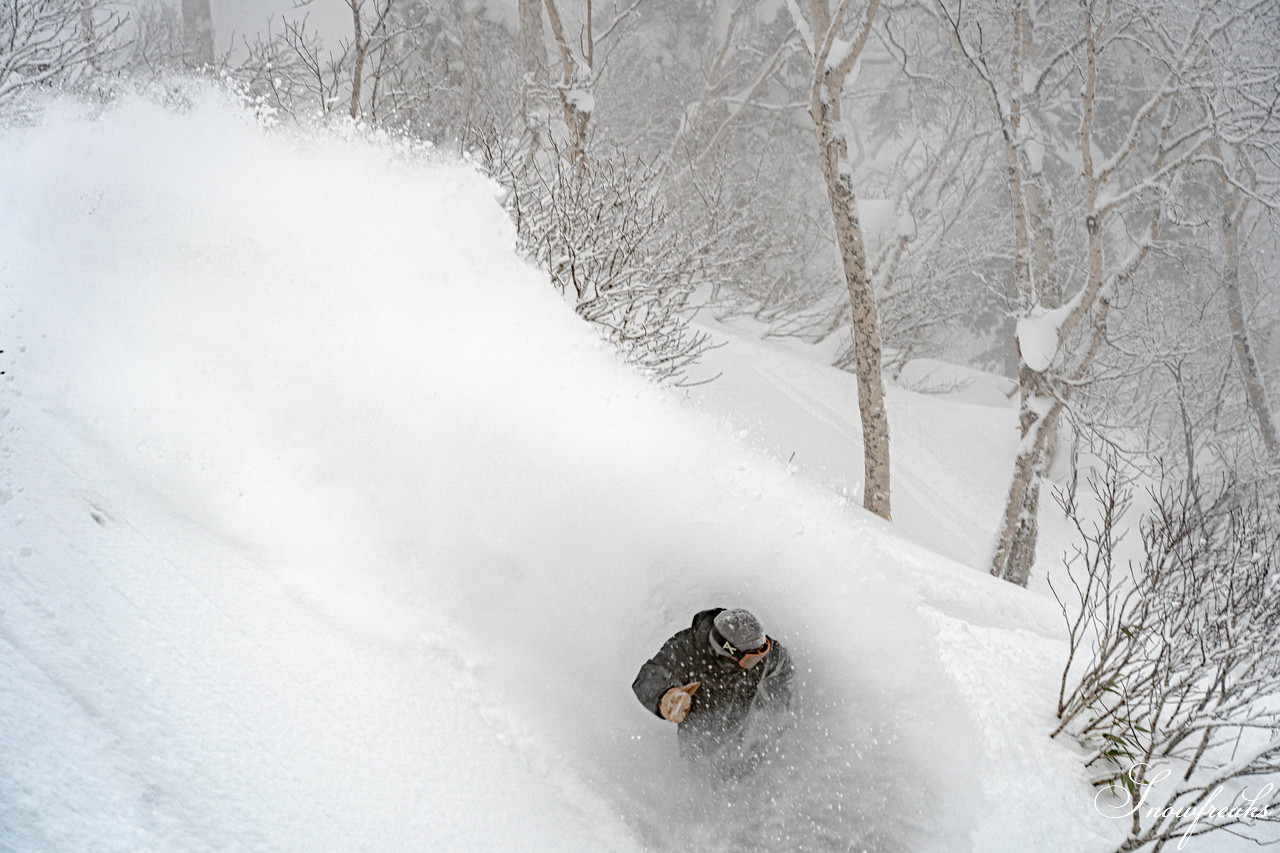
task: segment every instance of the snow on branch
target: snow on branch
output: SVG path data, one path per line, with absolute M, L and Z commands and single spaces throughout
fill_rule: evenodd
M 1056 736 L 1068 732 L 1090 751 L 1087 765 L 1099 768 L 1099 810 L 1128 822 L 1129 836 L 1118 850 L 1157 849 L 1166 842 L 1219 830 L 1240 834 L 1260 821 L 1280 821 L 1280 653 L 1280 516 L 1261 494 L 1230 482 L 1210 491 L 1200 483 L 1163 479 L 1149 491 L 1151 507 L 1137 524 L 1143 557 L 1135 561 L 1120 557 L 1134 492 L 1114 456 L 1088 477 L 1092 510 L 1079 500 L 1074 487 L 1057 494 L 1058 502 L 1075 528 L 1079 545 L 1066 562 L 1067 587 L 1053 589 L 1067 625 L 1068 653 L 1060 684 Z
M 102 71 L 107 60 L 126 47 L 118 38 L 128 19 L 113 4 L 98 0 L 39 0 L 35 2 L 10 2 L 0 15 L 0 107 L 21 93 L 41 88 L 60 85 L 77 85 L 96 72 Z
M 1016 326 L 1016 337 L 1022 361 L 1031 369 L 1041 374 L 1049 368 L 1058 352 L 1061 329 L 1068 316 L 1077 307 L 1074 301 L 1055 309 L 1047 310 L 1042 308 L 1033 310 L 1030 314 L 1018 318 Z
M 550 157 L 529 159 L 495 133 L 476 136 L 484 169 L 507 190 L 507 206 L 515 222 L 520 250 L 549 273 L 553 285 L 572 303 L 579 316 L 596 326 L 628 362 L 654 378 L 678 384 L 710 343 L 708 336 L 691 325 L 699 288 L 716 286 L 725 267 L 723 234 L 683 221 L 656 190 L 658 172 L 649 163 L 601 148 L 589 171 L 575 167 L 571 152 L 555 150 Z
M 816 55 L 816 44 L 812 30 L 795 0 L 786 0 L 786 4 L 796 30 L 807 52 L 812 56 Z

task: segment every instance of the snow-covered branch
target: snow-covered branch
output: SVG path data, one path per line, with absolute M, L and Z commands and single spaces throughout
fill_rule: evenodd
M 0 6 L 0 106 L 20 93 L 57 85 L 75 85 L 92 74 L 101 71 L 105 62 L 125 46 L 117 40 L 128 20 L 114 4 L 101 0 L 9 0 Z
M 1274 782 L 1280 777 L 1280 705 L 1280 520 L 1264 496 L 1232 483 L 1208 492 L 1201 483 L 1168 478 L 1150 491 L 1153 507 L 1140 522 L 1143 559 L 1122 564 L 1118 553 L 1133 491 L 1114 456 L 1088 476 L 1096 515 L 1085 511 L 1073 488 L 1058 493 L 1059 503 L 1074 526 L 1081 544 L 1066 564 L 1072 594 L 1054 588 L 1068 629 L 1069 653 L 1062 675 L 1055 736 L 1069 732 L 1092 749 L 1090 763 L 1108 768 L 1094 783 L 1119 794 L 1119 802 L 1106 804 L 1130 820 L 1130 836 L 1120 850 L 1132 850 L 1192 832 L 1251 825 L 1280 803 Z M 1232 810 L 1245 801 L 1260 808 L 1247 817 Z

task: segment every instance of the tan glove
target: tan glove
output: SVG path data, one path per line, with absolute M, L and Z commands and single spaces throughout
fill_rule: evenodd
M 700 682 L 694 682 L 685 686 L 670 688 L 660 700 L 659 709 L 665 719 L 674 723 L 680 723 L 684 721 L 691 709 L 691 698 L 700 686 Z

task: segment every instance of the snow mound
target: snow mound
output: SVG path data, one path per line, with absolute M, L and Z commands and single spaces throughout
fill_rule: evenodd
M 905 364 L 899 374 L 898 385 L 917 393 L 943 396 L 952 401 L 990 406 L 1009 410 L 1017 399 L 1018 387 L 1016 381 L 1010 378 L 929 358 L 915 358 Z

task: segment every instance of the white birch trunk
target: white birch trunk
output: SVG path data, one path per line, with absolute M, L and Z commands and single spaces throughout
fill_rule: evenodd
M 1267 454 L 1273 464 L 1280 463 L 1280 441 L 1262 373 L 1253 349 L 1250 332 L 1246 319 L 1240 287 L 1240 258 L 1239 233 L 1245 209 L 1237 193 L 1219 167 L 1219 175 L 1224 211 L 1222 220 L 1223 264 L 1223 286 L 1228 318 L 1237 362 L 1239 366 L 1248 404 L 1255 418 Z M 1219 144 L 1215 140 L 1213 152 L 1218 161 L 1223 160 Z
M 542 148 L 542 130 L 546 118 L 543 114 L 543 100 L 547 94 L 549 71 L 546 59 L 542 13 L 542 0 L 519 0 L 519 12 L 522 64 L 524 75 L 522 95 L 522 116 L 525 127 L 530 137 L 529 158 Z
M 860 418 L 863 432 L 864 507 L 887 520 L 891 519 L 889 433 L 882 373 L 882 355 L 877 307 L 866 265 L 866 255 L 847 158 L 847 141 L 839 120 L 838 103 L 823 103 L 821 99 L 815 106 L 814 122 L 820 162 L 829 200 L 852 312 L 855 359 Z
M 870 1 L 857 39 L 834 65 L 827 62 L 849 3 L 841 3 L 834 18 L 825 0 L 810 0 L 811 25 L 806 25 L 795 6 L 791 8 L 797 27 L 813 58 L 814 75 L 810 95 L 810 108 L 820 165 L 832 213 L 835 234 L 851 306 L 860 419 L 863 433 L 864 508 L 891 521 L 890 460 L 889 432 L 882 372 L 882 354 L 877 305 L 867 267 L 867 260 L 848 155 L 848 142 L 841 112 L 842 86 L 862 50 L 878 9 L 879 0 Z
M 579 72 L 578 62 L 570 46 L 554 0 L 543 0 L 553 37 L 560 53 L 562 68 L 562 78 L 556 89 L 561 102 L 564 120 L 569 136 L 569 159 L 579 171 L 587 168 L 586 145 L 591 112 L 584 109 L 576 96 L 576 87 L 584 83 Z M 588 33 L 587 40 L 589 46 L 591 37 Z
M 1024 586 L 1028 580 L 1038 538 L 1038 517 L 1040 481 L 1045 465 L 1045 443 L 1051 432 L 1040 400 L 1046 396 L 1044 374 L 1028 366 L 1019 345 L 1017 351 L 1020 400 L 1019 425 L 1021 440 L 990 571 L 994 575 Z M 1014 286 L 1027 314 L 1040 306 L 1039 296 L 1032 285 L 1029 252 L 1031 243 L 1027 217 L 1027 191 L 1030 185 L 1024 185 L 1019 149 L 1022 132 L 1022 76 L 1024 53 L 1030 44 L 1026 0 L 1018 0 L 1014 8 L 1014 44 L 1011 53 L 1010 82 L 1010 107 L 1007 121 L 1001 118 L 1005 148 L 1007 176 L 1014 229 Z
M 351 95 L 349 109 L 350 118 L 355 119 L 360 116 L 364 69 L 369 50 L 384 28 L 395 0 L 385 0 L 385 5 L 379 9 L 376 1 L 374 7 L 377 17 L 367 35 L 364 34 L 364 24 L 362 16 L 363 0 L 347 0 L 353 16 L 353 39 L 354 51 Z M 371 107 L 371 113 L 376 113 L 376 105 Z M 376 98 L 377 88 L 375 79 L 374 95 Z

